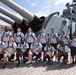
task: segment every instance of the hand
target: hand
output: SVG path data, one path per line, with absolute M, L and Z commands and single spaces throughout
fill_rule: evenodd
M 38 54 L 38 52 L 36 52 L 34 53 Z
M 53 57 L 54 56 L 50 56 L 51 60 Z

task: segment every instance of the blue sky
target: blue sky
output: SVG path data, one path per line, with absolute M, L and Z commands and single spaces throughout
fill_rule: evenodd
M 60 13 L 61 14 L 64 8 L 65 9 L 66 8 L 65 5 L 67 2 L 72 3 L 72 0 L 12 0 L 18 4 L 22 7 L 26 9 L 32 13 L 38 16 L 43 16 L 41 15 L 46 16 L 47 16 L 52 13 L 55 12 L 59 11 Z M 1 6 L 9 10 L 13 13 L 17 14 L 17 15 L 19 14 L 7 6 L 0 2 L 0 6 Z M 0 23 L 6 24 L 4 21 L 0 20 Z

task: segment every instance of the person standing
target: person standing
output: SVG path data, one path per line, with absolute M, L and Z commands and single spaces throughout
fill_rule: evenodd
M 45 32 L 45 30 L 46 29 L 42 28 L 41 34 L 38 35 L 38 40 L 42 45 L 42 51 L 44 51 L 44 46 L 45 48 L 47 41 L 48 43 L 48 36 Z
M 65 45 L 69 46 L 69 41 L 70 39 L 68 34 L 66 34 L 64 29 L 63 28 L 62 33 L 59 37 L 59 40 L 64 42 Z
M 76 30 L 73 35 L 73 37 L 71 45 L 71 54 L 72 60 L 72 64 L 76 63 Z
M 36 38 L 35 32 L 34 34 L 31 29 L 32 28 L 28 28 L 28 31 L 25 35 L 25 40 L 28 44 L 29 46 L 29 48 L 30 50 L 30 46 L 33 42 L 34 44 L 34 38 Z
M 9 41 L 9 36 L 12 36 L 12 34 L 8 29 L 8 27 L 5 27 L 5 31 L 3 32 L 2 33 L 2 41 L 5 43 Z
M 57 45 L 58 37 L 57 33 L 55 33 L 55 29 L 53 27 L 51 30 L 51 34 L 49 34 L 49 41 L 50 41 L 52 46 L 56 49 L 57 49 Z
M 17 33 L 14 34 L 14 38 L 17 45 L 21 42 L 21 38 L 24 38 L 24 34 L 22 33 L 20 28 L 17 28 Z

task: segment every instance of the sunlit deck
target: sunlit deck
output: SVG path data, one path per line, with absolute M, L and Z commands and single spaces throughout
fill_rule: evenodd
M 76 64 L 72 65 L 69 63 L 71 63 L 70 56 L 69 54 L 69 60 L 68 64 L 65 65 L 65 64 L 61 62 L 58 66 L 58 63 L 56 62 L 55 61 L 53 65 L 46 64 L 48 65 L 44 66 L 43 63 L 44 62 L 35 63 L 33 66 L 29 67 L 27 62 L 27 64 L 20 64 L 19 68 L 18 66 L 17 68 L 16 65 L 17 63 L 12 64 L 14 65 L 9 65 L 9 63 L 6 69 L 2 69 L 2 66 L 4 65 L 0 65 L 0 75 L 76 75 Z

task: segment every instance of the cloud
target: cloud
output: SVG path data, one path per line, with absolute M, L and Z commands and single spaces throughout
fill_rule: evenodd
M 40 17 L 41 16 L 48 16 L 51 12 L 50 13 L 52 0 L 45 0 L 42 2 L 46 5 L 42 7 L 38 10 L 40 11 L 34 12 L 34 14 Z M 34 1 L 34 2 L 30 0 L 27 0 L 27 4 L 28 3 L 33 7 L 37 5 L 37 4 L 41 2 L 37 1 Z
M 45 0 L 45 2 L 44 0 L 45 6 L 41 7 L 39 11 L 35 13 L 34 14 L 40 17 L 43 16 L 47 16 L 51 14 L 51 2 L 53 1 L 49 0 Z
M 43 16 L 47 16 L 47 14 L 45 13 L 37 12 L 39 13 L 34 13 L 35 15 L 39 17 Z
M 34 6 L 32 7 L 36 6 L 36 3 L 31 3 L 31 6 Z
M 49 9 L 45 9 L 47 8 L 46 6 L 44 10 L 44 8 L 40 8 L 42 9 L 36 13 L 33 13 L 36 15 L 40 17 L 43 16 L 47 16 L 51 13 Z
M 65 4 L 69 2 L 70 3 L 73 1 L 71 0 L 52 0 L 54 1 L 54 5 L 57 6 L 61 4 Z
M 36 3 L 34 2 L 32 2 L 29 0 L 27 0 L 27 4 L 28 2 L 32 7 L 36 6 L 37 1 Z

